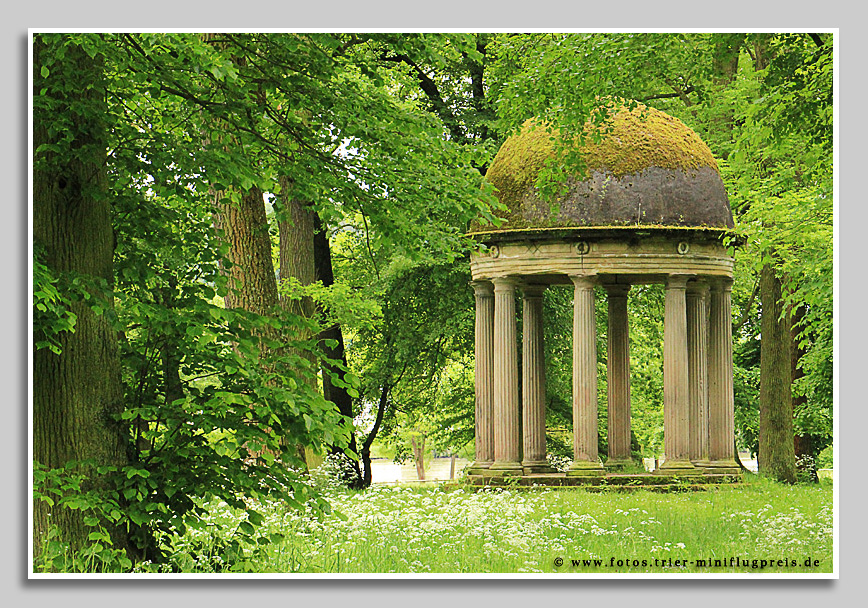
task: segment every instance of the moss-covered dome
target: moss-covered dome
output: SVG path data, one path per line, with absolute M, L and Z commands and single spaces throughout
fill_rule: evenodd
M 697 134 L 677 119 L 655 109 L 639 104 L 631 110 L 622 105 L 614 114 L 599 143 L 592 141 L 590 122 L 585 127 L 585 142 L 579 151 L 585 166 L 583 174 L 575 174 L 565 182 L 566 194 L 558 198 L 555 205 L 541 199 L 535 185 L 539 172 L 556 152 L 552 134 L 537 121 L 528 120 L 518 133 L 508 138 L 495 157 L 485 177 L 494 185 L 499 200 L 507 206 L 507 211 L 499 213 L 507 222 L 499 227 L 473 225 L 472 232 L 491 232 L 567 228 L 607 227 L 733 229 L 734 225 L 728 199 L 715 161 L 709 149 Z

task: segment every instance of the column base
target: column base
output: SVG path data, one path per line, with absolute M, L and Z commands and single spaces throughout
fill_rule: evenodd
M 686 459 L 675 459 L 671 460 L 666 460 L 661 464 L 659 468 L 654 471 L 654 474 L 661 475 L 702 475 L 703 471 L 696 468 L 690 460 Z
M 491 461 L 478 461 L 474 462 L 465 469 L 465 473 L 468 475 L 483 475 L 490 467 L 494 463 Z
M 554 473 L 557 471 L 547 461 L 543 460 L 544 461 L 528 461 L 522 462 L 523 473 L 526 475 L 535 474 L 543 474 Z
M 592 477 L 605 476 L 605 470 L 599 462 L 581 461 L 574 461 L 567 470 L 565 474 L 568 477 Z
M 711 461 L 706 464 L 703 472 L 706 474 L 741 474 L 741 469 L 734 459 L 727 459 L 725 460 L 721 460 Z
M 635 464 L 631 458 L 608 458 L 604 465 L 605 469 L 610 470 L 622 470 L 626 468 L 631 468 Z
M 521 463 L 514 461 L 495 461 L 490 467 L 483 472 L 483 475 L 489 477 L 514 476 L 521 476 L 523 473 L 523 469 Z
M 706 471 L 711 465 L 711 461 L 706 458 L 699 460 L 692 460 L 690 461 L 696 469 L 704 473 L 708 472 Z

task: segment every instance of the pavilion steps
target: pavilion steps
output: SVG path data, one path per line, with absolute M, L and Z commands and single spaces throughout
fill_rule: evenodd
M 467 477 L 467 483 L 476 488 L 505 488 L 527 490 L 547 488 L 580 488 L 590 491 L 631 491 L 641 489 L 662 492 L 697 490 L 707 490 L 718 486 L 740 484 L 741 474 L 721 474 L 669 475 L 648 473 L 644 474 L 608 474 L 596 477 L 584 477 L 566 476 L 563 472 L 554 474 L 533 474 L 511 477 L 487 477 L 472 475 Z

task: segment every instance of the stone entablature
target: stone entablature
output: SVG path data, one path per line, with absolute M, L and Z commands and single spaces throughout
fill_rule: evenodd
M 661 283 L 668 274 L 732 277 L 733 261 L 722 241 L 720 233 L 712 231 L 707 235 L 684 234 L 678 237 L 631 234 L 629 241 L 611 237 L 602 237 L 582 231 L 571 238 L 547 241 L 528 238 L 490 243 L 482 252 L 471 255 L 471 272 L 474 280 L 486 280 L 508 276 L 537 277 L 549 284 L 570 284 L 569 276 L 578 275 L 619 275 L 628 279 L 628 283 Z

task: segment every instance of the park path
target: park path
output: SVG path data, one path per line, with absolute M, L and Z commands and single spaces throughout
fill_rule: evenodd
M 404 464 L 397 464 L 388 459 L 372 459 L 372 482 L 376 484 L 381 483 L 409 482 L 418 481 L 415 465 L 411 462 Z M 439 480 L 450 480 L 450 474 L 451 458 L 434 458 L 426 461 L 425 481 Z M 456 478 L 460 475 L 461 471 L 470 462 L 466 459 L 456 458 L 454 474 Z

